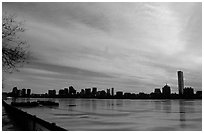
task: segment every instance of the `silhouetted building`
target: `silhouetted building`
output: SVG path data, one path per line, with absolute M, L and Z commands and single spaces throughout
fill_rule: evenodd
M 67 96 L 69 92 L 68 88 L 64 88 L 65 97 L 66 96 Z
M 93 87 L 92 90 L 92 94 L 95 98 L 97 92 L 97 88 L 95 87 Z
M 21 96 L 24 97 L 26 96 L 26 89 L 24 87 L 21 91 Z
M 12 94 L 15 98 L 16 97 L 18 96 L 18 91 L 17 87 L 13 87 Z
M 21 96 L 21 90 L 17 90 L 17 96 Z
M 72 95 L 76 94 L 76 91 L 73 86 L 69 86 L 69 94 Z
M 114 88 L 111 88 L 111 95 L 114 96 Z
M 139 95 L 144 95 L 146 93 L 142 92 L 139 92 Z
M 198 98 L 202 98 L 202 91 L 197 91 L 196 94 L 197 99 Z
M 119 98 L 123 98 L 123 92 L 121 91 L 117 91 L 116 93 L 116 97 Z
M 131 93 L 124 93 L 124 98 L 131 98 Z
M 162 98 L 163 95 L 162 94 L 160 88 L 156 88 L 155 87 L 154 92 L 150 93 L 149 97 L 150 95 L 150 98 L 157 99 Z
M 160 88 L 155 88 L 154 93 L 157 94 L 161 94 L 161 92 Z
M 51 96 L 56 96 L 56 90 L 48 90 L 48 95 Z
M 132 93 L 131 96 L 131 98 L 136 98 L 137 95 L 134 93 Z
M 83 95 L 85 94 L 84 88 L 83 90 L 82 88 L 80 94 Z
M 146 99 L 144 98 L 149 98 L 149 95 L 144 93 L 145 92 L 139 92 L 139 95 L 138 93 L 137 98 Z
M 168 87 L 167 83 L 162 89 L 162 94 L 166 96 L 169 96 L 171 94 L 171 90 L 169 85 Z
M 65 91 L 62 89 L 60 89 L 58 93 L 60 97 L 61 96 L 65 96 Z
M 188 96 L 193 96 L 194 94 L 194 89 L 190 87 L 186 87 L 185 89 L 184 87 L 183 94 L 183 95 Z
M 31 89 L 27 89 L 27 96 L 29 97 L 31 93 Z
M 110 97 L 110 89 L 107 89 L 107 93 L 106 91 L 108 97 L 109 95 Z
M 100 98 L 105 98 L 106 97 L 106 93 L 105 90 L 101 90 L 103 91 L 100 91 Z
M 91 88 L 86 88 L 85 91 L 85 95 L 86 97 L 90 97 L 91 95 Z
M 179 95 L 183 95 L 184 83 L 183 76 L 183 72 L 182 71 L 178 71 L 178 85 Z

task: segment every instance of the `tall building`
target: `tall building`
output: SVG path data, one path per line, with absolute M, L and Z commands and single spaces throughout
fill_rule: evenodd
M 18 96 L 19 95 L 19 91 L 18 91 L 17 87 L 13 87 L 12 94 L 14 97 Z
M 162 89 L 162 91 L 163 95 L 167 96 L 171 94 L 171 90 L 169 85 L 168 87 L 167 83 Z
M 111 95 L 114 96 L 114 88 L 111 88 Z
M 64 92 L 66 96 L 67 96 L 69 92 L 68 88 L 64 88 Z
M 86 94 L 85 93 L 84 89 L 81 89 L 81 93 L 80 91 L 81 95 L 82 95 Z
M 26 89 L 24 87 L 21 91 L 21 96 L 24 96 L 22 97 L 26 96 Z
M 110 96 L 110 89 L 107 89 L 107 95 Z
M 94 86 L 92 89 L 92 95 L 95 96 L 96 96 L 97 90 L 96 86 L 95 88 Z
M 18 87 L 13 87 L 12 93 L 16 94 L 18 89 L 16 88 Z
M 69 86 L 69 94 L 74 95 L 76 94 L 76 91 L 73 86 Z
M 183 76 L 183 72 L 182 71 L 178 71 L 178 87 L 179 95 L 183 95 L 184 83 Z
M 27 96 L 30 96 L 31 92 L 31 89 L 27 89 Z

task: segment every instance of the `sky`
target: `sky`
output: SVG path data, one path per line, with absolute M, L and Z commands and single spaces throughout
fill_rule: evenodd
M 10 3 L 3 2 L 2 7 L 3 13 L 15 14 L 18 20 L 23 21 L 26 31 L 21 35 L 22 39 L 28 41 L 30 54 L 29 63 L 20 68 L 18 72 L 14 72 L 11 74 L 3 73 L 3 77 L 5 86 L 2 91 L 11 91 L 15 85 L 20 89 L 25 88 L 31 88 L 33 93 L 46 93 L 48 89 L 54 89 L 58 90 L 72 85 L 78 91 L 85 88 L 97 87 L 100 90 L 114 87 L 116 91 L 132 92 L 136 93 L 143 92 L 148 93 L 153 92 L 155 88 L 162 88 L 166 83 L 171 87 L 171 91 L 178 93 L 178 87 L 177 71 L 181 69 L 184 73 L 185 86 L 191 86 L 197 91 L 202 89 L 202 3 L 189 3 L 144 3 L 140 2 L 124 3 L 27 3 Z

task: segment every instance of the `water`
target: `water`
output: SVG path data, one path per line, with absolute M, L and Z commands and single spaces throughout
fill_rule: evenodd
M 130 130 L 139 131 L 165 131 L 170 130 L 172 131 L 185 130 L 189 131 L 202 130 L 202 100 L 139 100 L 117 99 L 68 99 L 64 98 L 58 99 L 52 99 L 52 101 L 59 102 L 59 107 L 44 107 L 22 108 L 25 111 L 41 118 L 50 122 L 54 122 L 58 125 L 68 130 L 87 131 L 85 130 L 109 131 L 113 130 L 116 131 L 121 130 L 126 131 Z M 26 99 L 21 98 L 16 101 L 34 101 L 38 99 Z M 50 100 L 48 99 L 39 99 L 42 100 Z M 10 100 L 6 100 L 9 102 Z

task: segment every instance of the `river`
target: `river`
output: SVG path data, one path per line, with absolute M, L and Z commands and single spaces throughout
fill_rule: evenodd
M 59 107 L 46 107 L 42 106 L 30 108 L 22 108 L 22 110 L 39 117 L 50 122 L 53 122 L 62 127 L 68 130 L 75 131 L 92 131 L 90 130 L 99 131 L 163 131 L 191 131 L 202 130 L 202 100 L 169 100 L 163 99 L 153 100 L 147 99 L 143 100 L 115 99 L 79 99 L 57 98 L 52 99 L 44 98 L 46 99 L 38 98 L 19 98 L 15 101 L 26 101 L 47 100 L 51 100 L 59 103 Z M 11 103 L 11 98 L 6 101 Z

